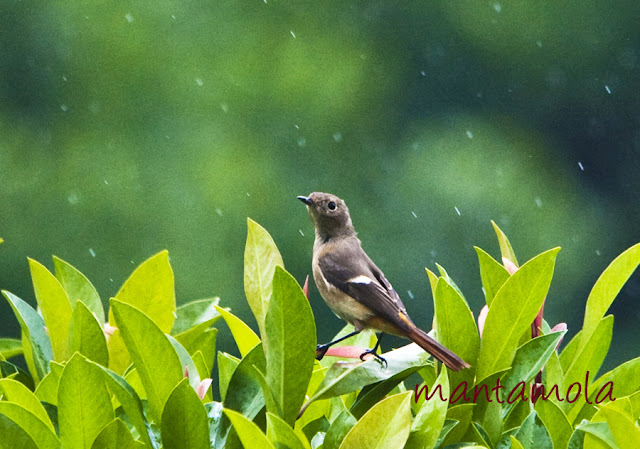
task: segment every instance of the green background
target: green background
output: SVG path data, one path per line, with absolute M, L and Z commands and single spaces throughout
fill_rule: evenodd
M 510 237 L 521 262 L 551 247 L 562 246 L 545 313 L 550 324 L 567 321 L 571 337 L 582 320 L 586 298 L 597 277 L 617 254 L 640 240 L 638 197 L 640 190 L 640 35 L 638 2 L 513 1 L 403 2 L 363 1 L 156 1 L 5 1 L 0 8 L 0 235 L 0 286 L 33 303 L 26 256 L 50 266 L 52 253 L 78 267 L 94 282 L 105 303 L 138 264 L 161 249 L 169 249 L 179 302 L 213 296 L 254 325 L 241 288 L 246 217 L 254 218 L 272 234 L 282 253 L 286 267 L 301 283 L 310 271 L 313 230 L 303 206 L 295 197 L 315 191 L 333 192 L 346 200 L 363 245 L 398 290 L 417 324 L 430 329 L 432 306 L 424 268 L 442 264 L 464 292 L 476 316 L 483 303 L 474 244 L 500 256 L 490 220 L 495 220 Z M 640 294 L 640 279 L 635 274 L 612 308 L 616 316 L 611 364 L 638 356 L 636 300 Z M 320 341 L 328 341 L 342 326 L 311 288 Z M 19 328 L 6 302 L 0 302 L 0 336 L 19 336 Z M 220 333 L 220 348 L 235 352 L 230 336 Z

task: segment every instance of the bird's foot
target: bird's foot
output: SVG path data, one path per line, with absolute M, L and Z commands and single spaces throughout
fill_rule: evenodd
M 316 347 L 316 360 L 322 360 L 326 353 L 330 347 L 330 346 L 325 344 L 325 345 L 318 344 Z
M 360 358 L 363 362 L 366 355 L 370 354 L 372 355 L 382 364 L 385 369 L 388 365 L 386 359 L 384 358 L 376 352 L 378 348 L 372 348 L 374 349 L 369 349 L 364 352 L 360 355 Z

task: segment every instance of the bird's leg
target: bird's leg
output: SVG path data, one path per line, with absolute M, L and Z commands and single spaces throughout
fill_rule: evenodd
M 364 357 L 368 354 L 371 354 L 380 362 L 386 367 L 387 365 L 387 361 L 383 357 L 376 353 L 380 345 L 384 333 L 380 333 L 375 346 L 371 349 L 369 349 L 360 355 L 360 359 L 364 361 Z
M 356 335 L 362 331 L 360 330 L 356 330 L 349 334 L 326 344 L 318 344 L 316 348 L 316 359 L 321 360 L 324 356 L 330 347 L 344 340 Z

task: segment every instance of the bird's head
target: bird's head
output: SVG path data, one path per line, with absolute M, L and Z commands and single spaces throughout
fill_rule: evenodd
M 347 206 L 343 200 L 336 196 L 331 194 L 319 192 L 314 192 L 307 196 L 298 196 L 298 199 L 306 205 L 315 228 L 316 234 L 320 236 L 324 239 L 355 234 Z

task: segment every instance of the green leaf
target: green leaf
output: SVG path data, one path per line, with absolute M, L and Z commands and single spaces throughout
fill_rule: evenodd
M 22 345 L 22 341 L 17 339 L 5 338 L 0 338 L 0 359 L 8 359 L 23 353 Z
M 48 335 L 50 339 L 55 361 L 62 361 L 67 359 L 69 355 L 68 350 L 68 341 L 67 337 L 72 311 L 72 307 L 65 291 L 59 281 L 50 273 L 48 269 L 38 262 L 29 258 L 29 263 L 34 290 L 38 306 L 42 314 Z
M 240 440 L 245 448 L 275 449 L 271 442 L 267 438 L 257 425 L 241 414 L 232 410 L 224 409 L 224 413 L 228 417 L 236 431 Z
M 114 414 L 109 393 L 104 382 L 102 371 L 99 366 L 87 360 L 82 355 L 75 353 L 65 367 L 60 379 L 58 390 L 58 419 L 60 431 L 60 439 L 65 449 L 89 449 L 101 430 L 114 418 Z
M 496 233 L 498 239 L 502 257 L 507 258 L 517 266 L 519 265 L 512 247 L 505 233 L 500 229 L 496 223 L 492 220 L 491 222 Z
M 411 414 L 410 407 L 411 391 L 391 396 L 383 400 L 370 409 L 356 424 L 348 433 L 341 444 L 339 449 L 349 449 L 353 448 L 362 449 L 399 449 L 403 448 L 409 436 L 411 425 Z
M 240 362 L 240 360 L 229 354 L 221 352 L 218 352 L 218 369 L 219 389 L 222 401 L 226 400 L 225 399 L 226 393 L 229 382 L 233 373 Z
M 165 333 L 169 333 L 175 320 L 176 306 L 174 282 L 174 275 L 169 262 L 168 252 L 164 250 L 148 259 L 135 269 L 116 295 L 116 300 L 134 307 L 142 312 L 149 318 Z M 109 320 L 112 326 L 120 327 L 116 317 L 110 309 Z
M 474 247 L 477 253 L 479 262 L 482 285 L 484 290 L 486 304 L 490 306 L 495 295 L 510 276 L 510 275 L 506 268 L 487 253 L 479 247 Z
M 441 446 L 445 447 L 452 443 L 458 442 L 466 433 L 471 423 L 475 404 L 470 403 L 452 406 L 447 411 L 447 421 L 450 420 L 457 421 L 457 425 L 450 429 L 446 436 L 442 441 Z
M 54 362 L 50 362 L 51 370 L 42 380 L 38 385 L 35 391 L 35 395 L 41 402 L 45 402 L 57 406 L 58 390 L 59 380 L 65 365 Z
M 589 373 L 594 378 L 600 368 L 609 349 L 612 337 L 614 319 L 613 315 L 609 315 L 601 320 L 596 330 L 589 339 L 588 345 L 578 350 L 572 360 L 564 371 L 564 385 L 567 387 L 573 383 L 577 382 L 583 384 L 587 373 Z M 567 402 L 566 409 L 568 410 L 573 405 Z M 563 359 L 561 355 L 560 361 L 563 365 Z
M 109 356 L 106 340 L 101 325 L 92 312 L 82 301 L 78 301 L 73 311 L 69 331 L 69 341 L 68 345 L 71 353 L 78 352 L 94 362 L 104 366 L 108 366 Z
M 174 388 L 167 401 L 162 414 L 161 432 L 164 449 L 180 449 L 184 448 L 197 449 L 206 449 L 210 448 L 209 439 L 209 431 L 207 413 L 204 407 L 193 388 L 189 384 L 185 378 Z
M 105 426 L 96 438 L 92 446 L 92 449 L 130 449 L 145 448 L 144 444 L 134 440 L 125 423 L 121 419 L 117 418 L 110 422 L 107 426 Z
M 614 260 L 610 264 L 601 275 L 595 284 L 588 297 L 586 307 L 581 339 L 578 348 L 578 353 L 587 345 L 590 340 L 592 334 L 596 331 L 599 324 L 612 303 L 628 279 L 640 263 L 640 243 L 626 250 Z
M 613 435 L 616 443 L 621 448 L 636 448 L 640 447 L 640 431 L 633 421 L 627 416 L 617 409 L 613 407 L 603 407 L 601 410 L 605 417 Z
M 315 324 L 310 305 L 296 280 L 281 267 L 276 266 L 273 282 L 273 292 L 268 312 L 265 319 L 266 328 L 264 345 L 266 362 L 266 378 L 279 408 L 283 413 L 282 417 L 288 424 L 293 425 L 303 403 L 315 360 L 316 336 Z
M 553 449 L 554 447 L 548 432 L 541 421 L 537 416 L 536 412 L 534 410 L 524 421 L 514 436 L 515 436 L 525 449 Z
M 441 401 L 437 394 L 430 399 L 425 401 L 413 420 L 411 427 L 411 431 L 406 445 L 406 449 L 430 449 L 435 447 L 443 428 L 446 417 L 448 405 L 448 401 Z M 439 385 L 442 392 L 442 397 L 448 400 L 449 396 L 449 383 L 446 367 L 441 372 L 432 388 L 432 392 Z
M 413 368 L 400 372 L 382 381 L 364 387 L 360 392 L 350 410 L 353 416 L 357 419 L 361 418 L 369 409 L 382 399 L 390 392 L 396 388 L 402 381 L 419 370 L 419 367 L 413 367 Z
M 20 367 L 10 362 L 1 359 L 0 364 L 0 379 L 1 377 L 13 379 L 22 383 L 30 389 L 34 389 L 35 387 L 34 381 L 30 374 L 24 370 Z
M 554 448 L 566 448 L 571 437 L 573 429 L 562 409 L 554 402 L 549 400 L 538 400 L 535 405 L 535 409 L 540 419 L 546 428 L 551 438 Z
M 626 362 L 601 376 L 589 387 L 590 391 L 589 396 L 590 402 L 594 403 L 600 391 L 607 383 L 611 383 L 616 398 L 628 396 L 640 389 L 640 357 Z M 570 422 L 575 422 L 576 418 L 580 416 L 579 414 L 586 402 L 582 393 L 567 414 L 568 418 Z M 604 399 L 603 397 L 606 391 L 601 395 L 600 403 Z
M 384 356 L 387 361 L 387 367 L 382 366 L 379 361 L 372 359 L 365 362 L 345 362 L 333 365 L 326 374 L 324 379 L 314 394 L 305 405 L 317 400 L 325 399 L 355 391 L 365 386 L 384 380 L 401 372 L 430 365 L 430 356 L 417 345 L 412 343 L 390 352 L 385 353 Z
M 465 300 L 455 288 L 444 278 L 440 278 L 437 283 L 434 305 L 437 338 L 440 343 L 454 352 L 470 364 L 474 364 L 478 356 L 479 344 L 478 328 L 471 311 Z M 451 382 L 457 385 L 462 382 L 472 383 L 474 379 L 475 368 L 471 367 L 458 373 L 450 372 Z
M 567 331 L 561 331 L 537 337 L 530 340 L 518 348 L 512 363 L 513 367 L 506 374 L 501 383 L 506 388 L 502 391 L 511 392 L 519 382 L 529 383 L 541 370 L 549 358 L 554 353 L 556 345 Z
M 177 308 L 177 317 L 173 325 L 171 334 L 175 336 L 192 332 L 202 333 L 207 329 L 221 317 L 215 306 L 219 304 L 219 298 L 213 298 L 203 299 L 189 302 Z
M 266 363 L 263 349 L 261 343 L 249 352 L 240 362 L 234 371 L 229 382 L 223 405 L 226 409 L 230 409 L 238 412 L 252 420 L 260 411 L 265 406 L 265 402 L 260 382 L 256 377 L 254 372 L 255 368 L 262 372 L 266 371 Z
M 204 361 L 204 365 L 207 375 L 205 376 L 201 372 L 201 378 L 209 377 L 213 368 L 216 354 L 216 340 L 218 329 L 212 328 L 205 331 L 193 339 L 183 337 L 190 333 L 177 335 L 175 338 L 187 351 L 193 358 L 196 353 L 200 352 Z
M 143 406 L 142 402 L 137 394 L 130 384 L 123 378 L 116 373 L 104 367 L 100 367 L 103 372 L 103 377 L 106 385 L 111 393 L 115 396 L 127 415 L 131 423 L 141 436 L 144 442 L 147 447 L 152 447 L 151 441 L 147 431 L 143 410 Z
M 53 256 L 55 275 L 65 291 L 74 309 L 77 301 L 82 301 L 95 316 L 101 326 L 105 324 L 105 314 L 99 294 L 87 277 L 70 264 L 55 256 Z
M 425 268 L 429 280 L 432 296 L 432 298 L 435 298 L 438 276 L 430 270 L 427 268 Z
M 576 426 L 576 430 L 580 430 L 586 434 L 595 436 L 599 440 L 605 443 L 609 447 L 614 449 L 618 449 L 614 438 L 609 426 L 606 422 L 594 422 L 592 423 L 585 420 Z M 585 443 L 587 440 L 585 437 Z
M 169 335 L 165 335 L 171 343 L 179 358 L 181 367 L 182 367 L 184 373 L 185 366 L 188 372 L 189 382 L 194 391 L 199 384 L 201 380 L 199 373 L 195 364 L 193 360 L 185 348 L 174 338 Z
M 0 415 L 3 415 L 18 424 L 29 436 L 35 443 L 39 449 L 58 449 L 60 444 L 48 417 L 46 419 L 49 426 L 41 419 L 21 405 L 13 402 L 8 402 L 4 400 L 0 402 Z M 0 433 L 4 439 L 5 435 Z
M 340 444 L 344 439 L 347 434 L 353 427 L 357 421 L 355 417 L 348 410 L 344 409 L 334 420 L 326 433 L 323 443 L 322 449 L 338 449 Z
M 220 307 L 215 306 L 216 309 L 221 315 L 225 321 L 231 332 L 242 357 L 251 351 L 254 347 L 260 343 L 260 340 L 253 330 L 240 319 L 228 311 Z
M 0 379 L 0 396 L 3 400 L 15 403 L 23 407 L 32 414 L 48 426 L 51 431 L 55 431 L 53 425 L 46 411 L 34 393 L 21 383 L 12 379 Z
M 512 435 L 509 436 L 511 443 L 511 449 L 525 449 L 523 445 Z
M 13 449 L 17 448 L 24 449 L 38 449 L 38 447 L 26 431 L 8 417 L 0 413 L 0 434 L 3 438 L 0 438 L 0 449 Z
M 244 258 L 244 285 L 245 295 L 258 324 L 261 336 L 265 336 L 265 321 L 272 293 L 272 283 L 276 266 L 285 267 L 282 258 L 272 238 L 266 230 L 249 218 L 247 222 L 248 230 Z
M 544 252 L 525 264 L 506 281 L 494 298 L 486 319 L 477 365 L 477 378 L 481 380 L 499 371 L 510 367 L 521 337 L 531 325 L 539 310 L 547 294 L 553 273 L 554 264 L 559 248 Z
M 111 309 L 115 315 L 122 335 L 149 399 L 151 416 L 159 423 L 165 402 L 173 389 L 183 379 L 181 361 L 168 338 L 154 322 L 142 312 L 130 305 L 112 298 L 111 303 Z
M 283 419 L 276 415 L 268 412 L 267 415 L 267 438 L 278 448 L 280 447 L 290 449 L 306 449 L 310 446 L 304 444 L 301 435 L 295 432 Z
M 3 290 L 2 292 L 10 304 L 21 327 L 23 347 L 27 364 L 32 375 L 37 384 L 49 371 L 49 361 L 53 359 L 53 354 L 50 340 L 46 333 L 43 319 L 38 314 L 31 306 L 21 299 L 9 292 Z

